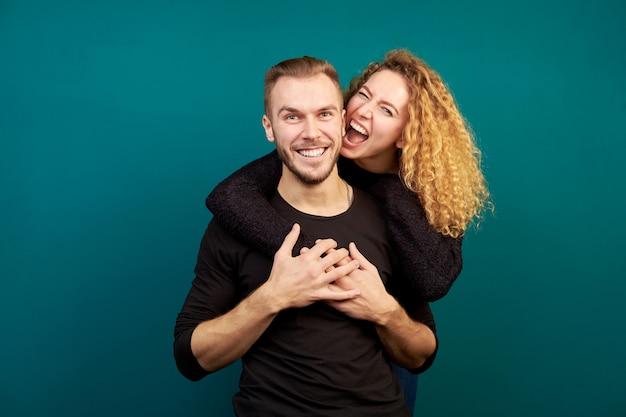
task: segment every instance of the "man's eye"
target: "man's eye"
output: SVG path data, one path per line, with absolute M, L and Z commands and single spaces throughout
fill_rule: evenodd
M 331 112 L 325 111 L 326 112 L 322 112 L 321 115 L 322 117 L 327 118 L 325 117 L 329 117 L 331 116 Z
M 287 114 L 286 119 L 291 120 L 296 120 L 297 118 L 297 116 L 292 114 L 289 115 L 288 116 Z

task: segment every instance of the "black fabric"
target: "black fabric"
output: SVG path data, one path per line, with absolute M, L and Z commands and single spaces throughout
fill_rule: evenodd
M 416 297 L 432 301 L 438 300 L 447 294 L 462 269 L 462 238 L 455 239 L 438 233 L 428 222 L 417 195 L 407 189 L 396 175 L 373 174 L 361 169 L 352 161 L 340 157 L 339 165 L 340 175 L 351 183 L 373 195 L 383 208 L 395 251 L 398 255 L 407 287 Z M 275 150 L 248 164 L 221 182 L 206 199 L 206 205 L 223 226 L 241 240 L 247 242 L 268 256 L 272 257 L 293 225 L 279 216 L 267 201 L 275 191 L 281 175 L 282 165 Z M 311 246 L 313 241 L 305 235 L 298 241 L 298 247 Z
M 462 237 L 457 239 L 440 234 L 430 225 L 417 195 L 406 188 L 398 176 L 389 174 L 374 174 L 361 169 L 351 160 L 341 159 L 340 173 L 349 182 L 368 191 L 379 202 L 386 216 L 386 221 L 402 266 L 403 274 L 407 280 L 408 289 L 422 296 L 428 301 L 435 301 L 446 295 L 461 272 L 462 266 Z
M 323 303 L 315 303 L 308 307 L 281 312 L 264 334 L 243 357 L 240 390 L 232 401 L 238 416 L 381 416 L 409 416 L 398 381 L 391 369 L 372 323 L 351 319 Z M 190 379 L 199 379 L 208 374 L 197 363 L 189 347 L 191 333 L 199 323 L 225 313 L 267 279 L 273 262 L 271 257 L 234 238 L 213 218 L 202 240 L 192 287 L 176 322 L 175 335 L 175 354 L 179 370 Z M 398 288 L 393 273 L 395 256 L 386 236 L 386 229 L 375 202 L 363 192 L 356 189 L 354 203 L 347 212 L 335 217 L 318 217 L 301 213 L 291 207 L 277 194 L 271 199 L 271 208 L 291 224 L 298 222 L 306 234 L 312 238 L 334 237 L 342 247 L 354 240 L 361 252 L 376 266 L 389 289 Z M 428 303 L 422 301 L 413 305 L 408 314 L 435 329 Z

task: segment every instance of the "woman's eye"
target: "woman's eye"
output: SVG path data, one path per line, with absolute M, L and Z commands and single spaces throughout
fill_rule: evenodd
M 383 107 L 382 110 L 384 113 L 390 116 L 392 115 L 392 113 L 390 109 Z
M 367 94 L 364 92 L 363 91 L 359 91 L 359 93 L 358 94 L 363 97 L 367 99 L 368 98 L 369 98 Z

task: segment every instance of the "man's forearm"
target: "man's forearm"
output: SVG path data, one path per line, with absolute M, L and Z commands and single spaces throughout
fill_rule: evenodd
M 431 329 L 427 326 L 411 319 L 403 308 L 398 304 L 396 308 L 381 316 L 375 324 L 378 335 L 388 354 L 392 359 L 397 364 L 408 369 L 416 369 L 423 365 L 428 358 L 436 351 L 436 339 L 434 334 Z
M 258 339 L 272 322 L 278 312 L 272 308 L 261 286 L 259 289 L 243 300 L 234 308 L 226 314 L 201 323 L 194 329 L 191 339 L 191 349 L 200 366 L 209 372 L 214 372 L 238 360 Z

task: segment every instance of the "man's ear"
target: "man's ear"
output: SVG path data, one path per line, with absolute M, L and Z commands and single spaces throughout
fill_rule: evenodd
M 274 142 L 274 137 L 273 132 L 269 118 L 264 114 L 262 118 L 262 124 L 265 131 L 266 137 L 269 142 Z

